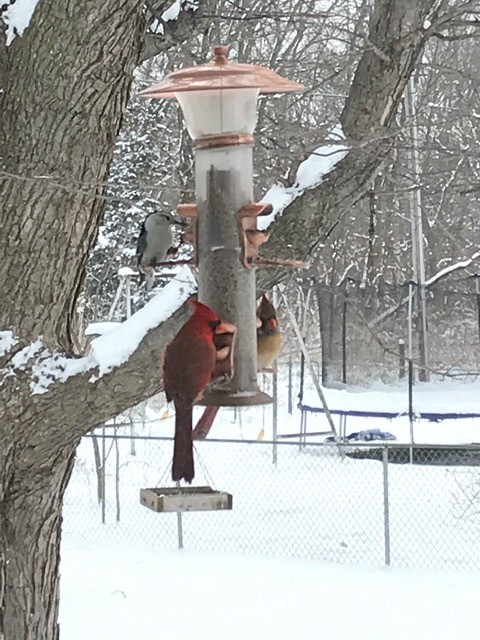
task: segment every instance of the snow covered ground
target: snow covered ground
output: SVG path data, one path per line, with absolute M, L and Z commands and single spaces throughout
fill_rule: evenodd
M 233 511 L 183 514 L 185 550 L 177 551 L 177 515 L 157 514 L 139 504 L 140 487 L 170 485 L 171 440 L 107 439 L 105 525 L 101 521 L 91 438 L 83 439 L 65 502 L 62 571 L 61 632 L 64 640 L 79 640 L 88 637 L 116 640 L 250 638 L 352 640 L 435 640 L 478 638 L 476 607 L 480 596 L 480 521 L 476 506 L 480 499 L 480 467 L 450 467 L 439 465 L 388 465 L 389 532 L 392 567 L 385 567 L 385 488 L 382 462 L 339 458 L 336 447 L 313 444 L 302 449 L 296 444 L 278 443 L 274 465 L 274 445 L 266 441 L 272 434 L 271 407 L 242 410 L 241 419 L 230 410 L 220 412 L 212 433 L 212 438 L 237 438 L 237 442 L 208 441 L 196 444 L 197 480 L 233 493 Z M 417 441 L 453 443 L 480 442 L 480 419 L 432 423 L 420 421 L 415 424 Z M 173 414 L 163 408 L 146 412 L 146 423 L 134 425 L 140 436 L 172 436 Z M 408 441 L 408 421 L 357 418 L 348 420 L 347 431 L 378 427 L 395 433 L 400 441 Z M 283 382 L 278 432 L 285 434 L 299 431 L 299 411 L 287 414 Z M 308 421 L 311 432 L 325 427 L 325 416 L 315 415 Z M 459 391 L 476 407 L 476 391 L 474 386 Z M 389 406 L 389 391 L 369 399 Z M 438 405 L 447 406 L 445 388 L 438 388 Z M 443 568 L 436 572 L 425 567 Z
M 227 491 L 233 495 L 233 510 L 228 512 L 190 513 L 183 516 L 185 547 L 190 550 L 237 552 L 381 566 L 385 563 L 385 489 L 383 464 L 377 461 L 340 458 L 335 446 L 310 445 L 301 450 L 297 444 L 279 443 L 276 448 L 277 462 L 273 464 L 274 444 L 255 441 L 262 428 L 262 409 L 245 413 L 241 427 L 234 421 L 232 411 L 221 412 L 213 435 L 250 436 L 254 441 L 219 442 L 211 440 L 196 444 L 196 483 Z M 480 568 L 480 520 L 475 507 L 480 494 L 480 467 L 442 466 L 433 456 L 427 465 L 388 465 L 389 526 L 391 563 L 395 566 L 471 570 Z M 85 438 L 79 450 L 77 463 L 66 497 L 64 512 L 64 529 L 67 536 L 83 543 L 128 543 L 160 549 L 175 549 L 177 545 L 177 523 L 175 514 L 156 514 L 139 504 L 139 488 L 171 486 L 170 473 L 172 444 L 170 440 L 134 440 L 134 455 L 128 437 L 118 441 L 106 440 L 107 463 L 105 524 L 101 524 L 101 507 L 98 502 L 92 440 Z M 170 435 L 172 418 L 168 417 L 161 428 L 155 420 L 145 431 Z M 443 428 L 443 437 L 452 439 L 447 427 L 436 425 L 428 428 Z M 479 430 L 479 421 L 471 426 L 472 433 Z M 265 432 L 269 423 L 269 413 L 266 409 Z M 283 429 L 288 429 L 287 413 Z M 116 521 L 118 507 L 120 521 Z
M 478 638 L 477 608 L 480 597 L 480 576 L 476 574 L 455 574 L 414 570 L 341 566 L 314 561 L 246 557 L 242 555 L 185 551 L 163 551 L 125 546 L 77 545 L 66 540 L 63 550 L 61 569 L 61 636 L 63 640 L 83 640 L 88 637 L 109 640 L 231 640 L 240 639 L 311 640 L 318 638 L 329 640 L 473 640 Z

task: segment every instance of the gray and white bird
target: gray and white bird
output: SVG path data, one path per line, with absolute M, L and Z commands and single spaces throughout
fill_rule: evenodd
M 155 267 L 160 263 L 166 261 L 168 256 L 175 256 L 179 248 L 174 246 L 173 225 L 186 226 L 185 222 L 177 219 L 171 215 L 166 213 L 155 212 L 148 215 L 143 222 L 137 242 L 136 258 L 140 276 L 140 285 L 145 279 L 146 285 L 146 290 L 150 291 L 154 285 L 155 273 Z

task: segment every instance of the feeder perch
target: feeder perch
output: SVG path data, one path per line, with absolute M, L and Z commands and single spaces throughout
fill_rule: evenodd
M 232 510 L 232 495 L 228 493 L 214 490 L 208 486 L 202 486 L 200 487 L 190 487 L 146 488 L 140 490 L 140 503 L 144 506 L 156 512 L 175 512 Z
M 269 234 L 257 229 L 257 216 L 268 215 L 272 212 L 273 208 L 271 204 L 267 203 L 250 203 L 241 208 L 237 213 L 237 221 L 239 233 L 241 250 L 241 259 L 242 265 L 246 268 L 251 268 L 255 266 L 255 261 L 258 257 L 258 247 L 268 240 Z
M 191 262 L 196 265 L 198 264 L 197 244 L 197 224 L 198 212 L 196 204 L 179 204 L 177 207 L 177 213 L 179 217 L 191 221 L 187 231 L 182 233 L 181 236 L 182 242 L 192 245 L 194 250 L 193 256 Z
M 234 372 L 234 349 L 236 330 L 232 325 L 233 330 L 231 332 L 214 335 L 214 343 L 216 350 L 216 362 L 214 372 L 212 376 L 212 380 L 217 380 L 221 379 L 224 381 L 230 380 L 233 376 Z

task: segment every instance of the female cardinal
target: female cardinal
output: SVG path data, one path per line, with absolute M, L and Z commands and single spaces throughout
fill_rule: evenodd
M 257 367 L 259 371 L 270 366 L 276 358 L 280 350 L 281 344 L 281 336 L 278 325 L 276 310 L 272 303 L 271 303 L 263 292 L 261 302 L 257 310 Z
M 279 330 L 275 307 L 272 305 L 263 292 L 261 302 L 257 310 L 257 369 L 259 371 L 270 366 L 278 355 L 281 345 L 281 335 Z M 219 409 L 218 405 L 206 407 L 193 432 L 193 439 L 205 439 L 209 433 Z
M 215 370 L 216 360 L 216 349 L 214 343 L 215 333 L 230 333 L 234 327 L 225 323 L 207 306 L 193 300 L 194 314 L 184 325 L 166 349 L 163 368 L 164 388 L 168 402 L 173 400 L 176 412 L 175 425 L 174 453 L 172 471 L 173 481 L 184 479 L 190 484 L 194 476 L 194 468 L 192 434 L 192 407 L 210 381 Z

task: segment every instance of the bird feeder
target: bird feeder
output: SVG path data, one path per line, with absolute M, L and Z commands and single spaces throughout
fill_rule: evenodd
M 253 202 L 253 133 L 257 120 L 257 102 L 259 95 L 303 90 L 303 85 L 287 80 L 266 67 L 232 62 L 228 58 L 228 46 L 215 46 L 213 60 L 206 64 L 173 72 L 167 75 L 162 83 L 142 91 L 140 95 L 146 98 L 176 99 L 182 108 L 188 131 L 193 141 L 195 162 L 196 203 L 178 205 L 179 216 L 192 219 L 195 258 L 199 271 L 199 300 L 211 307 L 218 315 L 238 328 L 233 377 L 225 382 L 213 383 L 204 395 L 201 404 L 223 406 L 240 406 L 270 403 L 271 398 L 259 390 L 257 384 L 256 339 L 256 302 L 255 267 L 265 263 L 290 264 L 286 261 L 263 260 L 259 255 L 259 247 L 268 239 L 268 234 L 257 229 L 257 216 L 266 215 L 272 212 L 271 204 Z M 302 266 L 300 262 L 292 261 L 291 266 Z
M 226 492 L 217 491 L 208 486 L 200 487 L 182 487 L 170 488 L 166 487 L 158 488 L 146 488 L 140 490 L 140 501 L 142 505 L 154 511 L 163 513 L 174 512 L 232 510 L 232 495 Z

